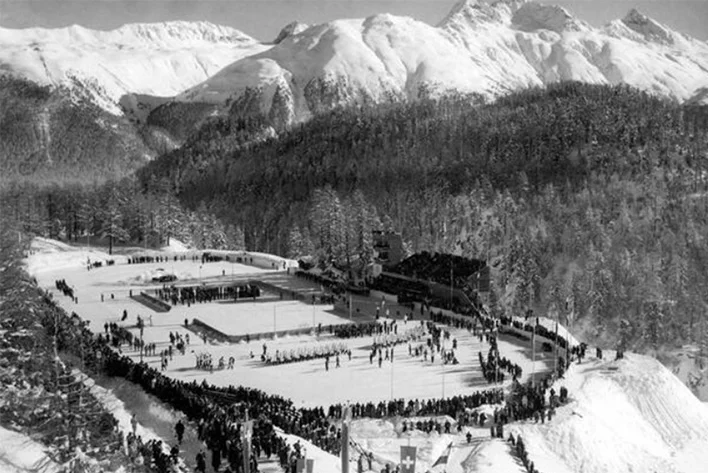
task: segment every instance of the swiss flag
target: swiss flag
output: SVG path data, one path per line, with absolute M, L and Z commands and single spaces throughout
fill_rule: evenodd
M 416 455 L 416 447 L 412 446 L 401 446 L 401 469 L 400 473 L 415 473 Z

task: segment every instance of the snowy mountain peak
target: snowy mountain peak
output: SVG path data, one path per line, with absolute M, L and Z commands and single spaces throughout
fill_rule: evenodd
M 238 30 L 204 21 L 193 22 L 189 21 L 172 21 L 168 22 L 128 24 L 113 31 L 118 34 L 131 35 L 142 40 L 151 42 L 186 41 L 195 41 L 216 43 L 255 42 L 254 39 Z
M 654 20 L 641 13 L 636 9 L 632 8 L 628 13 L 621 21 L 627 27 L 642 36 L 648 41 L 657 42 L 665 44 L 674 44 L 675 38 L 675 33 Z
M 298 34 L 310 27 L 308 24 L 297 21 L 293 21 L 281 29 L 281 30 L 273 42 L 274 44 L 278 44 L 287 38 Z
M 464 26 L 471 26 L 485 22 L 491 22 L 508 23 L 511 15 L 514 12 L 521 6 L 527 2 L 527 0 L 462 0 L 453 6 L 450 12 L 438 25 L 442 27 L 447 26 L 457 27 Z
M 83 46 L 87 44 L 105 44 L 140 47 L 164 47 L 171 48 L 189 46 L 197 44 L 238 44 L 257 43 L 253 38 L 233 28 L 217 25 L 204 21 L 195 22 L 181 21 L 171 21 L 158 23 L 140 23 L 124 25 L 116 29 L 107 31 L 90 29 L 77 25 L 61 28 L 52 29 L 42 28 L 12 29 L 0 28 L 0 43 L 28 44 L 33 46 L 48 43 L 69 44 Z
M 158 96 L 172 96 L 205 80 L 227 65 L 245 56 L 262 51 L 267 48 L 239 30 L 206 22 L 171 21 L 173 22 L 128 24 L 109 31 L 95 30 L 76 25 L 55 29 L 39 28 L 17 29 L 0 28 L 0 69 L 44 85 L 60 85 L 70 88 L 76 97 L 87 97 L 106 110 L 115 114 L 121 114 L 120 99 L 129 94 L 144 94 Z
M 525 31 L 550 30 L 560 33 L 564 31 L 580 31 L 586 28 L 586 24 L 576 19 L 565 9 L 559 6 L 541 4 L 533 2 L 529 2 L 522 5 L 515 11 L 512 17 L 512 24 L 519 29 Z

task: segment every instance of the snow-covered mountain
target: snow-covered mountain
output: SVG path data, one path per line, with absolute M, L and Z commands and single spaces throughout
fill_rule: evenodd
M 31 28 L 23 30 L 0 28 L 0 74 L 7 73 L 34 81 L 42 85 L 63 85 L 83 97 L 88 97 L 108 111 L 118 114 L 122 112 L 118 104 L 123 96 L 130 94 L 142 94 L 167 97 L 175 95 L 205 80 L 227 65 L 245 56 L 259 52 L 267 48 L 238 30 L 205 22 L 176 22 L 150 24 L 132 24 L 110 31 L 98 31 L 76 26 L 58 29 Z
M 153 109 L 168 100 L 226 105 L 246 113 L 257 112 L 286 123 L 303 120 L 333 106 L 365 100 L 377 102 L 451 93 L 478 93 L 491 98 L 513 89 L 565 80 L 615 84 L 622 82 L 655 93 L 686 101 L 708 86 L 708 43 L 679 34 L 634 10 L 601 28 L 593 28 L 561 7 L 516 0 L 461 0 L 437 27 L 408 18 L 382 14 L 363 19 L 346 19 L 318 25 L 288 24 L 271 44 L 261 43 L 234 29 L 203 22 L 176 22 L 128 25 L 112 31 L 96 31 L 76 26 L 54 30 L 37 28 L 21 30 L 0 29 L 0 73 L 7 72 L 44 84 L 64 85 L 117 115 L 127 110 L 145 117 Z
M 686 101 L 701 87 L 708 85 L 708 44 L 677 33 L 633 10 L 624 18 L 597 29 L 574 17 L 564 8 L 520 1 L 490 2 L 465 0 L 456 5 L 447 17 L 436 27 L 408 18 L 378 15 L 364 19 L 340 20 L 308 27 L 302 31 L 284 35 L 271 49 L 238 60 L 202 83 L 178 95 L 177 100 L 219 103 L 232 98 L 251 108 L 256 102 L 265 115 L 285 116 L 289 120 L 302 120 L 323 109 L 357 100 L 383 101 L 393 98 L 416 98 L 422 94 L 480 93 L 490 98 L 513 89 L 565 80 L 615 84 L 623 82 L 651 92 Z M 254 102 L 254 91 L 260 100 Z

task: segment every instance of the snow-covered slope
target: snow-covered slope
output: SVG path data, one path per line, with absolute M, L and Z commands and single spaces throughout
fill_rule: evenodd
M 81 96 L 88 97 L 109 111 L 120 114 L 119 100 L 125 94 L 144 94 L 160 96 L 172 96 L 206 79 L 233 61 L 267 48 L 250 37 L 234 29 L 203 22 L 176 22 L 150 24 L 132 24 L 110 31 L 98 31 L 76 26 L 58 29 L 33 28 L 20 30 L 0 28 L 0 73 L 9 73 L 29 79 L 44 85 L 65 85 Z
M 579 366 L 574 364 L 566 379 L 559 384 L 568 387 L 571 398 L 570 404 L 558 410 L 558 414 L 551 423 L 542 424 L 526 423 L 511 427 L 510 431 L 520 432 L 529 452 L 529 456 L 539 470 L 560 473 L 584 472 L 588 473 L 613 472 L 670 472 L 695 473 L 704 472 L 708 461 L 708 409 L 668 370 L 653 358 L 627 353 L 623 360 L 615 361 L 592 360 Z
M 340 20 L 289 32 L 271 49 L 236 61 L 206 81 L 180 95 L 179 100 L 220 103 L 229 98 L 241 99 L 244 106 L 254 107 L 254 92 L 261 113 L 285 117 L 290 120 L 303 120 L 319 110 L 358 100 L 384 101 L 393 98 L 417 98 L 423 93 L 436 95 L 449 92 L 478 93 L 491 97 L 513 89 L 565 80 L 615 84 L 622 82 L 656 93 L 682 100 L 690 98 L 697 89 L 708 84 L 708 44 L 683 36 L 632 10 L 624 19 L 611 22 L 603 28 L 595 29 L 560 7 L 520 1 L 478 2 L 466 0 L 456 5 L 447 17 L 436 27 L 408 18 L 380 15 L 364 19 Z
M 57 472 L 61 470 L 59 465 L 52 461 L 45 452 L 45 447 L 32 439 L 28 436 L 17 432 L 12 431 L 0 426 L 0 470 L 4 473 L 19 473 L 39 471 L 48 473 Z

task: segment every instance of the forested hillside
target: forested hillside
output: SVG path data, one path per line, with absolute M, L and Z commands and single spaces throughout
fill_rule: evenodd
M 111 180 L 98 184 L 51 185 L 23 182 L 6 184 L 0 191 L 0 214 L 5 222 L 13 222 L 21 232 L 82 244 L 105 244 L 110 250 L 119 245 L 158 247 L 165 245 L 170 238 L 176 238 L 184 243 L 202 248 L 227 249 L 244 249 L 244 239 L 242 229 L 231 226 L 225 226 L 203 205 L 194 211 L 186 209 L 169 190 L 169 185 L 163 181 L 150 183 L 149 190 L 144 192 L 133 176 L 116 181 Z
M 703 239 L 708 232 L 705 169 L 708 146 L 708 113 L 704 107 L 686 107 L 628 88 L 565 83 L 542 90 L 534 89 L 510 95 L 492 104 L 474 107 L 466 100 L 451 99 L 381 107 L 338 110 L 267 141 L 226 154 L 198 139 L 154 162 L 141 171 L 143 186 L 163 178 L 173 185 L 181 200 L 193 209 L 203 205 L 226 222 L 244 228 L 247 248 L 295 255 L 309 253 L 344 263 L 370 255 L 370 228 L 389 227 L 402 232 L 410 250 L 449 251 L 490 260 L 495 268 L 493 309 L 519 313 L 527 308 L 575 315 L 576 324 L 587 322 L 586 333 L 591 339 L 652 347 L 696 338 L 695 327 L 708 302 L 708 250 Z M 206 126 L 201 136 L 214 135 Z
M 22 259 L 27 239 L 18 242 L 20 231 L 4 218 L 0 231 L 0 341 L 0 423 L 6 429 L 25 434 L 46 447 L 46 457 L 62 467 L 61 471 L 113 471 L 132 462 L 123 448 L 123 434 L 118 427 L 118 421 L 97 398 L 86 381 L 87 376 L 100 371 L 100 363 L 94 355 L 99 343 L 87 336 L 88 328 L 77 318 L 71 317 L 56 305 L 50 296 L 39 289 L 23 268 Z M 50 464 L 36 464 L 33 471 L 55 471 Z M 29 460 L 36 454 L 27 448 L 23 452 Z M 133 466 L 135 472 L 149 471 L 147 467 Z
M 110 178 L 117 178 L 130 174 L 143 165 L 153 153 L 145 145 L 132 124 L 126 119 L 109 114 L 87 100 L 71 95 L 66 89 L 43 87 L 26 80 L 0 76 L 0 175 L 3 181 L 29 180 L 36 182 L 88 182 Z

